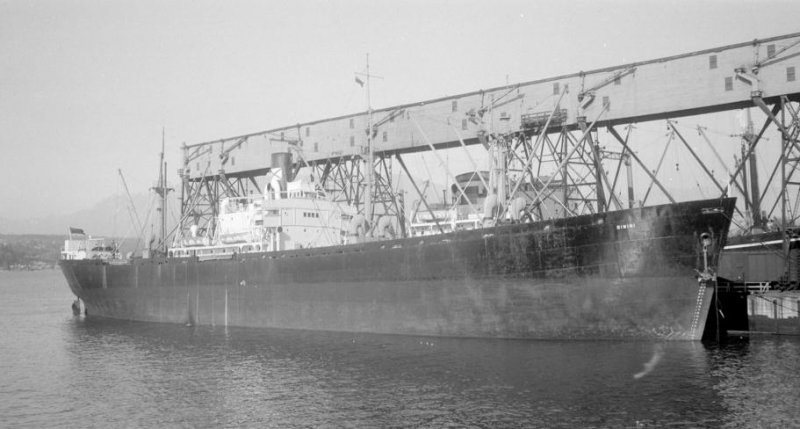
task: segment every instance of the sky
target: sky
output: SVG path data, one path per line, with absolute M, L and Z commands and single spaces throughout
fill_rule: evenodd
M 170 181 L 176 182 L 182 146 L 360 111 L 366 106 L 363 94 L 353 82 L 353 72 L 362 71 L 369 52 L 371 72 L 384 78 L 373 82 L 372 105 L 378 108 L 497 86 L 672 55 L 800 31 L 800 2 L 764 0 L 698 1 L 440 1 L 300 1 L 0 0 L 0 219 L 34 218 L 82 210 L 109 196 L 124 192 L 117 169 L 121 169 L 132 192 L 144 192 L 156 182 L 163 127 Z

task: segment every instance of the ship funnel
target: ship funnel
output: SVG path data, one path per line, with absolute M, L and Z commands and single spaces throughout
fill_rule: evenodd
M 292 181 L 292 157 L 290 152 L 279 152 L 271 154 L 271 169 L 274 171 L 279 168 L 281 172 L 280 180 L 281 184 L 281 189 L 285 190 L 287 182 Z

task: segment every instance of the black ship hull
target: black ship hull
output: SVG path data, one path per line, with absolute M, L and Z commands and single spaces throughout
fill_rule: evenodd
M 196 324 L 450 336 L 567 339 L 626 338 L 701 339 L 714 289 L 711 283 L 697 281 L 706 264 L 715 267 L 727 233 L 735 199 L 716 199 L 658 206 L 531 223 L 522 223 L 430 236 L 322 248 L 234 255 L 225 259 L 201 261 L 196 258 L 139 259 L 121 263 L 99 260 L 64 260 L 59 263 L 73 292 L 84 302 L 88 315 L 133 320 Z M 704 253 L 701 236 L 705 234 L 711 240 Z

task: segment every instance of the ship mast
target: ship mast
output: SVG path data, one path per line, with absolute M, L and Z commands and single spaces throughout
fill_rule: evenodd
M 760 195 L 760 189 L 756 158 L 756 153 L 753 148 L 749 159 L 751 195 L 752 227 L 762 227 L 764 221 L 761 216 Z M 755 136 L 753 126 L 750 110 L 749 107 L 746 111 L 746 116 L 747 122 L 745 131 L 743 137 L 745 143 L 747 144 L 748 150 L 751 150 Z
M 165 130 L 162 126 L 162 146 L 160 156 L 158 185 L 152 188 L 160 197 L 158 210 L 160 215 L 160 236 L 157 248 L 161 252 L 166 253 L 167 247 L 166 241 L 167 205 L 167 199 L 168 193 L 173 189 L 167 187 L 166 178 L 166 174 L 167 166 L 165 160 Z
M 372 199 L 374 183 L 374 155 L 372 141 L 373 130 L 372 129 L 372 112 L 370 96 L 369 53 L 366 53 L 366 79 L 367 115 L 368 126 L 367 133 L 367 151 L 368 149 L 366 198 L 365 205 L 365 215 L 370 223 L 370 227 L 373 223 L 372 220 L 373 214 Z
M 370 82 L 372 77 L 380 78 L 380 76 L 374 76 L 370 74 L 369 65 L 369 55 L 367 52 L 366 57 L 366 73 L 356 73 L 356 75 L 364 76 L 366 79 L 367 127 L 367 144 L 366 153 L 367 157 L 366 164 L 366 181 L 364 215 L 368 222 L 371 228 L 373 224 L 373 200 L 372 202 L 374 183 L 374 151 L 372 141 L 374 133 L 371 102 L 370 95 Z

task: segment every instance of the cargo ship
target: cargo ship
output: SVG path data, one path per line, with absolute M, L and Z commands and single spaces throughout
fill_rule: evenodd
M 182 146 L 183 162 L 179 169 L 181 214 L 176 239 L 166 238 L 164 225 L 156 251 L 122 259 L 117 251 L 102 255 L 85 237 L 67 240 L 60 264 L 73 291 L 90 316 L 179 323 L 435 335 L 525 338 L 701 338 L 708 319 L 721 324 L 717 276 L 728 282 L 762 281 L 742 269 L 761 244 L 726 242 L 735 202 L 725 197 L 737 188 L 751 214 L 760 214 L 759 203 L 768 193 L 754 185 L 751 199 L 737 177 L 748 161 L 755 174 L 755 158 L 749 155 L 771 123 L 781 131 L 783 169 L 796 158 L 798 82 L 796 72 L 800 34 L 796 33 L 661 58 L 494 87 L 373 110 L 370 104 L 370 72 L 357 72 L 354 80 L 368 100 L 364 111 Z M 675 119 L 757 107 L 767 116 L 760 132 L 746 129 L 741 162 L 725 188 L 675 127 Z M 645 165 L 655 145 L 636 152 L 629 145 L 633 124 L 667 119 L 668 143 L 677 135 L 720 192 L 720 198 L 678 203 L 660 182 L 657 173 L 669 150 L 665 147 L 655 170 Z M 635 199 L 633 168 L 640 168 L 650 182 L 641 200 Z M 270 158 L 283 152 L 297 154 L 300 160 L 287 166 L 267 165 Z M 485 183 L 476 194 L 460 183 L 462 172 Z M 671 204 L 646 206 L 654 185 Z M 428 204 L 426 189 L 444 177 L 446 184 Z M 769 270 L 772 278 L 784 276 L 790 285 L 799 271 Z M 669 178 L 685 192 L 691 171 Z M 404 195 L 418 199 L 409 222 Z M 471 155 L 482 156 L 481 147 L 494 159 L 479 166 Z M 782 170 L 781 189 L 799 184 Z M 316 176 L 317 182 L 294 177 L 302 170 Z M 464 149 L 455 160 L 439 153 Z M 439 162 L 432 170 L 425 162 L 426 153 Z M 169 191 L 162 181 L 157 189 L 163 199 Z M 398 191 L 400 179 L 410 182 L 411 188 Z M 719 255 L 729 243 L 728 263 Z M 497 183 L 507 173 L 510 182 Z
M 58 263 L 87 316 L 168 323 L 441 336 L 554 339 L 701 339 L 713 297 L 716 265 L 726 238 L 736 199 L 730 198 L 676 203 L 543 220 L 511 215 L 494 222 L 486 218 L 463 222 L 440 221 L 450 228 L 433 233 L 424 222 L 412 223 L 408 236 L 396 237 L 388 221 L 373 228 L 352 207 L 330 200 L 312 181 L 291 177 L 285 161 L 273 168 L 263 194 L 221 200 L 215 235 L 206 236 L 194 229 L 163 253 L 124 259 L 119 254 L 95 253 L 89 247 L 107 249 L 85 237 L 70 237 Z

